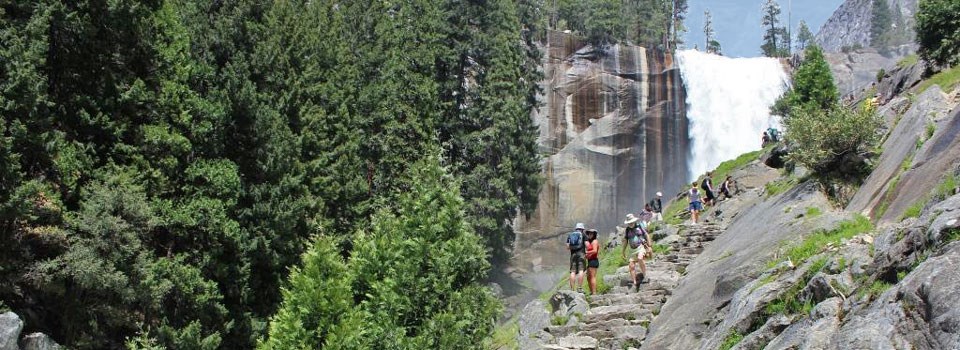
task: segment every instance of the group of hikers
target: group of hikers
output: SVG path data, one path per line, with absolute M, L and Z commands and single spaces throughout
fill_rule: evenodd
M 718 198 L 716 193 L 717 191 L 713 184 L 712 177 L 712 172 L 707 172 L 706 176 L 700 183 L 699 189 L 696 182 L 693 182 L 690 189 L 687 192 L 689 203 L 688 209 L 691 214 L 691 221 L 694 226 L 699 223 L 699 215 L 704 209 L 704 205 L 711 206 L 716 205 Z M 721 184 L 718 192 L 722 194 L 724 199 L 733 197 L 734 189 L 736 185 L 732 177 L 728 175 Z
M 645 205 L 643 210 L 635 216 L 632 212 L 626 215 L 621 253 L 623 258 L 627 261 L 627 252 L 630 248 L 629 268 L 633 289 L 639 289 L 639 285 L 648 281 L 645 260 L 653 256 L 652 241 L 649 231 L 650 225 L 653 221 L 663 221 L 662 192 L 657 192 L 655 198 Z M 600 265 L 599 256 L 601 248 L 597 229 L 587 229 L 583 223 L 577 223 L 574 231 L 568 234 L 566 244 L 570 254 L 570 273 L 569 282 L 571 290 L 583 292 L 584 273 L 591 294 L 597 294 L 597 271 Z M 715 188 L 712 179 L 712 172 L 708 172 L 706 177 L 699 183 L 693 182 L 686 194 L 689 201 L 688 209 L 691 214 L 692 225 L 698 224 L 700 212 L 704 210 L 704 205 L 711 206 L 716 205 L 718 192 L 726 198 L 731 198 L 735 192 L 733 189 L 736 185 L 731 176 L 727 176 L 718 189 Z
M 649 225 L 653 220 L 662 221 L 662 192 L 657 192 L 656 197 L 646 204 L 642 212 L 637 215 L 628 213 L 624 222 L 625 227 L 621 255 L 627 261 L 627 248 L 631 249 L 629 261 L 629 268 L 634 288 L 638 289 L 640 284 L 645 282 L 646 270 L 644 259 L 652 255 L 652 241 L 648 232 Z M 599 267 L 600 240 L 596 229 L 587 229 L 583 223 L 577 223 L 574 231 L 569 234 L 566 242 L 567 248 L 570 252 L 570 275 L 569 282 L 571 290 L 581 292 L 585 273 L 591 294 L 597 294 L 597 271 Z M 640 274 L 636 273 L 639 266 Z

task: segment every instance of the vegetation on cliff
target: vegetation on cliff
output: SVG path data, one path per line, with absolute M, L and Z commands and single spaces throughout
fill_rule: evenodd
M 783 122 L 787 130 L 786 139 L 790 144 L 791 149 L 788 158 L 797 164 L 806 167 L 822 177 L 861 178 L 870 172 L 861 162 L 875 146 L 879 139 L 878 129 L 881 122 L 872 106 L 851 110 L 839 105 L 837 90 L 827 63 L 820 48 L 814 45 L 806 47 L 804 59 L 794 74 L 793 87 L 773 106 L 773 112 L 783 116 Z
M 949 0 L 920 0 L 916 19 L 917 42 L 920 46 L 918 52 L 921 57 L 928 61 L 941 66 L 954 65 L 960 63 L 960 2 Z
M 423 280 L 458 278 L 437 292 L 460 291 L 460 297 L 445 299 L 432 294 L 409 293 L 391 279 L 369 284 L 371 300 L 398 294 L 417 298 L 416 317 L 387 303 L 367 314 L 349 314 L 350 322 L 392 320 L 405 327 L 429 323 L 438 339 L 484 334 L 494 305 L 473 283 L 484 276 L 488 257 L 504 262 L 514 239 L 509 220 L 533 208 L 540 182 L 534 128 L 529 118 L 539 77 L 534 39 L 539 8 L 532 2 L 495 1 L 477 2 L 405 0 L 397 2 L 275 1 L 6 1 L 0 8 L 0 211 L 0 300 L 26 318 L 27 324 L 72 348 L 164 347 L 173 348 L 252 348 L 266 334 L 267 322 L 281 303 L 280 285 L 310 245 L 322 261 L 305 260 L 304 272 L 314 265 L 358 267 L 354 261 L 372 253 L 367 244 L 391 244 L 396 237 L 432 235 L 431 250 L 448 243 L 463 248 L 454 253 L 424 253 L 423 259 L 456 256 L 414 273 Z M 407 175 L 427 166 L 425 158 L 440 163 L 460 187 L 448 187 L 464 199 L 451 209 L 432 192 L 415 190 L 426 180 Z M 435 210 L 462 210 L 467 227 L 408 227 L 404 203 L 419 202 Z M 334 290 L 343 280 L 358 288 L 366 278 L 390 276 L 378 273 L 351 280 L 330 270 L 318 274 L 298 273 L 290 283 L 290 296 L 302 285 L 322 285 Z M 399 250 L 401 266 L 363 265 L 411 270 L 414 250 Z M 476 315 L 476 324 L 451 324 L 449 313 Z M 469 277 L 449 273 L 467 270 Z M 436 215 L 426 209 L 416 215 Z

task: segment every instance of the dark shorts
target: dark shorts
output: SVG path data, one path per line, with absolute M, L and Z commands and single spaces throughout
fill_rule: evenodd
M 703 209 L 702 202 L 698 201 L 694 202 L 691 202 L 689 208 L 689 210 L 694 211 L 694 210 L 698 211 L 702 211 Z
M 574 273 L 579 273 L 585 271 L 585 265 L 586 261 L 583 253 L 572 253 L 570 260 L 570 271 Z
M 599 268 L 600 263 L 598 259 L 590 259 L 592 260 L 588 260 L 588 265 L 587 263 L 588 268 Z
M 705 192 L 706 199 L 711 201 L 715 199 L 715 195 L 714 195 L 713 191 L 707 190 Z

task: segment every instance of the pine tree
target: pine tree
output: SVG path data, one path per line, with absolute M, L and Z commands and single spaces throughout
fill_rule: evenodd
M 800 20 L 798 27 L 797 34 L 797 48 L 804 51 L 808 44 L 813 42 L 814 36 L 804 20 Z
M 671 7 L 672 7 L 671 26 L 672 30 L 670 31 L 672 38 L 673 48 L 678 48 L 682 46 L 683 42 L 682 38 L 686 31 L 686 27 L 684 26 L 684 22 L 688 9 L 688 5 L 687 0 L 672 0 Z M 665 49 L 669 50 L 670 46 Z
M 763 6 L 762 13 L 763 13 L 762 22 L 764 29 L 763 43 L 761 46 L 762 53 L 768 57 L 781 57 L 785 55 L 783 47 L 786 43 L 785 37 L 786 35 L 786 29 L 780 26 L 780 15 L 781 11 L 780 6 L 775 0 L 767 0 Z
M 715 32 L 712 26 L 712 18 L 711 14 L 709 10 L 705 10 L 704 15 L 704 23 L 705 47 L 706 52 L 716 54 L 721 54 L 721 48 L 719 42 L 715 38 Z

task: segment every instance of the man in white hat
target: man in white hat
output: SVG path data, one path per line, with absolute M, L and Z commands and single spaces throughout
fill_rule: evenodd
M 662 214 L 662 192 L 657 192 L 655 198 L 651 200 L 650 205 L 652 209 L 653 213 L 653 221 L 663 221 Z
M 586 238 L 584 234 L 585 226 L 583 223 L 577 223 L 574 231 L 569 234 L 566 241 L 567 247 L 571 254 L 570 259 L 570 276 L 569 281 L 571 289 L 582 293 L 583 277 L 586 270 L 585 249 L 585 242 Z
M 627 227 L 625 231 L 622 253 L 622 257 L 626 260 L 626 251 L 628 246 L 634 250 L 629 260 L 629 268 L 635 289 L 639 290 L 639 284 L 644 282 L 646 272 L 646 268 L 644 258 L 649 255 L 652 255 L 652 249 L 650 245 L 650 240 L 646 232 L 639 227 L 637 223 L 639 219 L 631 213 L 626 215 L 626 219 L 624 223 Z M 639 279 L 636 272 L 636 264 L 639 264 L 640 272 Z

